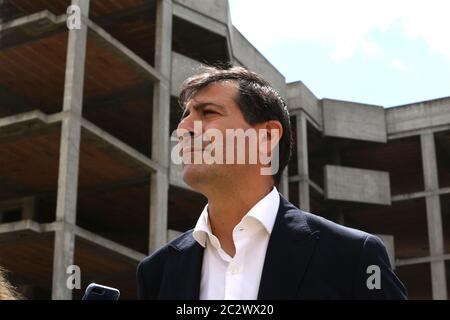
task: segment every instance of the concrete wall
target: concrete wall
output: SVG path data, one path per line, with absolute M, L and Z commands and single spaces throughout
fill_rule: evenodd
M 211 4 L 208 3 L 211 1 L 202 0 L 187 0 L 185 1 L 178 1 L 174 2 L 173 9 L 173 14 L 178 17 L 225 37 L 228 35 L 228 27 L 225 21 L 219 21 L 209 16 L 204 14 L 211 9 Z M 215 0 L 210 2 L 213 4 L 220 1 Z M 200 3 L 204 3 L 205 5 L 201 7 Z M 219 12 L 218 15 L 223 16 Z M 189 7 L 185 5 L 186 3 Z
M 290 110 L 302 109 L 320 126 L 322 126 L 322 109 L 320 101 L 316 97 L 301 81 L 290 83 L 287 86 L 287 94 L 288 106 Z
M 174 2 L 185 6 L 190 8 L 206 16 L 217 20 L 222 23 L 227 24 L 229 19 L 228 14 L 228 1 L 220 0 L 175 0 Z
M 414 130 L 427 128 L 442 125 L 446 125 L 450 124 L 450 97 L 436 100 L 429 101 L 398 107 L 386 109 L 387 134 L 392 134 Z
M 325 195 L 326 199 L 368 203 L 386 205 L 391 205 L 391 199 L 389 174 L 388 172 L 351 168 L 338 166 L 326 165 L 324 169 Z
M 395 253 L 394 236 L 390 235 L 386 235 L 378 234 L 375 236 L 378 236 L 383 242 L 386 248 L 389 258 L 392 268 L 395 269 Z
M 172 51 L 172 65 L 171 88 L 171 96 L 179 96 L 181 86 L 186 79 L 193 75 L 198 73 L 199 68 L 203 65 L 197 61 Z
M 174 15 L 221 35 L 227 37 L 228 43 L 232 47 L 233 60 L 233 64 L 243 66 L 261 74 L 267 80 L 271 83 L 274 88 L 278 90 L 281 95 L 286 98 L 287 91 L 285 77 L 242 35 L 230 22 L 228 2 L 221 0 L 174 0 Z
M 326 99 L 322 99 L 324 134 L 327 136 L 377 142 L 381 142 L 385 143 L 387 141 L 385 115 L 384 109 L 381 107 L 355 103 Z
M 233 55 L 236 63 L 252 70 L 262 75 L 265 79 L 269 81 L 274 88 L 285 98 L 287 93 L 285 77 L 274 67 L 270 63 L 237 29 L 233 27 L 232 34 L 232 41 Z

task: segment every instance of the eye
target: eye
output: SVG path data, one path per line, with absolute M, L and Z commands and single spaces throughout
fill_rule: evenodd
M 217 114 L 217 112 L 210 110 L 204 110 L 203 113 L 205 115 L 213 114 Z

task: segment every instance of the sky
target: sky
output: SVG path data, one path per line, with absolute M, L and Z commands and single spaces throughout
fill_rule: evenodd
M 326 98 L 364 103 L 389 107 L 450 96 L 450 0 L 229 0 L 233 25 L 286 77 L 287 82 L 302 81 L 319 99 Z

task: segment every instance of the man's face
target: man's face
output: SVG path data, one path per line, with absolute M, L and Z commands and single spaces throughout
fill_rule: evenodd
M 226 129 L 241 129 L 246 130 L 253 127 L 246 122 L 240 109 L 235 101 L 238 94 L 238 83 L 230 81 L 213 83 L 202 89 L 187 102 L 182 119 L 177 128 L 182 129 L 194 133 L 194 122 L 201 123 L 201 134 L 207 136 L 208 132 L 214 131 L 222 133 L 223 141 L 223 149 L 219 150 L 223 152 L 224 160 L 226 156 Z M 239 164 L 206 164 L 204 163 L 198 164 L 183 164 L 183 178 L 185 182 L 194 188 L 211 183 L 217 183 L 221 181 L 237 178 L 246 170 L 247 165 Z M 202 150 L 188 147 L 183 149 L 181 152 L 182 157 L 187 157 L 193 162 L 195 155 L 201 156 L 203 152 L 214 139 L 208 141 L 204 141 L 201 147 Z M 236 153 L 237 144 L 233 147 Z M 195 138 L 192 134 L 191 141 Z

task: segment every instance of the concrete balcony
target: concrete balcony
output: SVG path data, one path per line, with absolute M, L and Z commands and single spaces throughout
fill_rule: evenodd
M 323 115 L 324 135 L 332 137 L 343 138 L 358 140 L 386 143 L 387 139 L 386 128 L 385 111 L 383 107 L 328 99 L 322 99 Z
M 391 199 L 389 173 L 380 171 L 359 169 L 337 166 L 328 165 L 324 167 L 325 198 L 331 200 L 348 201 L 384 205 L 391 205 Z

